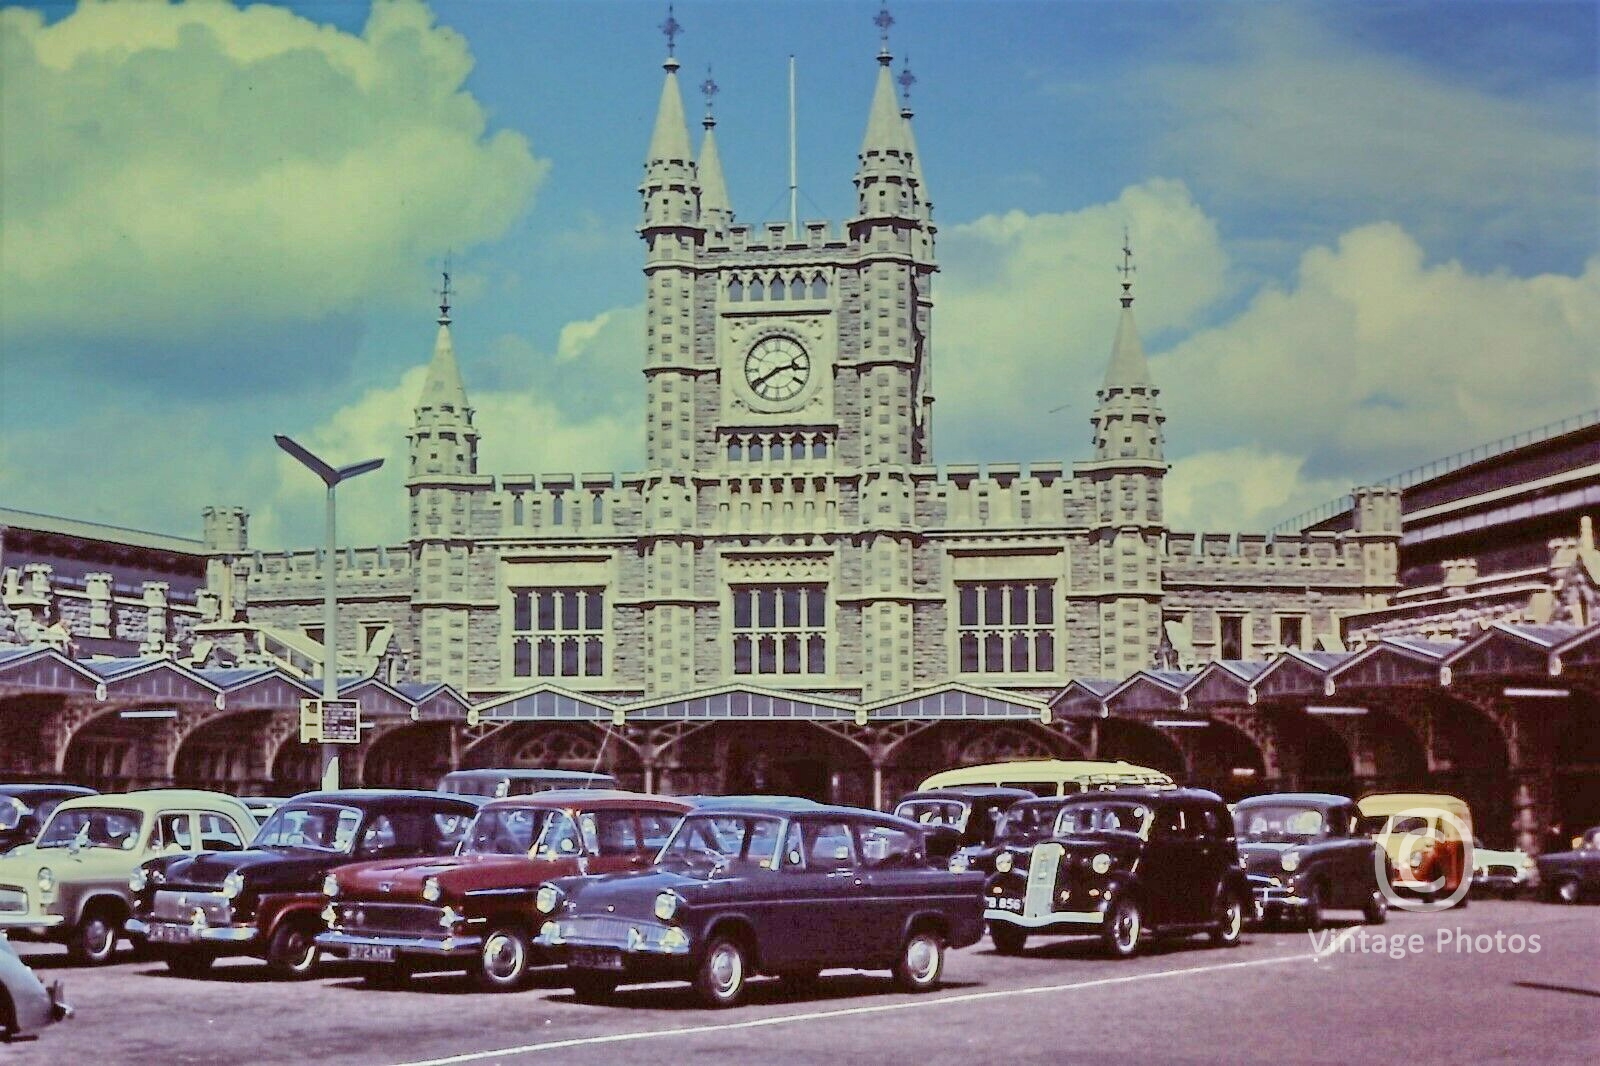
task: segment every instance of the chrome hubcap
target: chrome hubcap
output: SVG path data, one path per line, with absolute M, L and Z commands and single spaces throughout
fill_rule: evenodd
M 100 919 L 91 919 L 86 928 L 85 943 L 88 953 L 96 956 L 109 952 L 111 937 L 111 931 L 108 925 Z
M 737 988 L 742 978 L 742 960 L 737 950 L 727 944 L 718 947 L 712 958 L 710 968 L 714 986 L 719 995 L 728 995 Z
M 1114 933 L 1117 944 L 1124 949 L 1131 948 L 1136 941 L 1139 927 L 1139 921 L 1137 913 L 1131 908 L 1125 908 L 1119 911 L 1114 929 Z
M 1578 892 L 1578 887 L 1577 883 L 1570 881 L 1563 881 L 1558 888 L 1558 892 L 1561 899 L 1566 902 L 1572 902 L 1577 898 Z
M 518 975 L 522 964 L 522 946 L 514 937 L 501 934 L 496 934 L 490 938 L 485 947 L 486 970 L 495 978 L 501 980 L 508 980 Z
M 1238 901 L 1233 901 L 1227 908 L 1224 922 L 1226 934 L 1231 939 L 1239 934 L 1242 923 L 1242 908 Z
M 938 959 L 938 948 L 934 941 L 926 936 L 918 936 L 908 944 L 906 956 L 907 966 L 914 979 L 920 983 L 930 979 L 937 965 Z

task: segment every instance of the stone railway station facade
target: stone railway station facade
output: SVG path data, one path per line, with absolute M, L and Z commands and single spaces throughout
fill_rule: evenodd
M 674 792 L 792 792 L 857 803 L 887 802 L 935 769 L 1012 757 L 1085 755 L 1149 763 L 1232 796 L 1275 788 L 1454 787 L 1474 802 L 1490 840 L 1534 842 L 1550 819 L 1598 822 L 1593 533 L 1559 548 L 1561 590 L 1540 600 L 1526 591 L 1556 573 L 1500 579 L 1425 566 L 1420 589 L 1401 589 L 1408 487 L 1358 487 L 1333 519 L 1287 535 L 1171 530 L 1164 515 L 1164 417 L 1135 326 L 1131 286 L 1123 283 L 1118 329 L 1092 415 L 1092 453 L 1078 462 L 934 464 L 935 222 L 909 109 L 896 97 L 887 54 L 880 56 L 855 178 L 857 213 L 839 225 L 735 222 L 711 116 L 693 151 L 673 58 L 668 61 L 641 188 L 646 291 L 644 472 L 523 475 L 480 472 L 475 416 L 458 363 L 447 300 L 408 439 L 408 539 L 338 553 L 338 665 L 371 724 L 344 772 L 364 784 L 430 784 L 447 769 L 472 765 L 608 766 L 630 784 Z M 69 777 L 108 788 L 176 782 L 275 794 L 309 786 L 316 754 L 295 737 L 295 706 L 316 692 L 323 653 L 321 552 L 252 548 L 243 507 L 206 510 L 202 539 L 185 541 L 0 512 L 0 774 Z M 1433 508 L 1477 508 L 1471 485 Z

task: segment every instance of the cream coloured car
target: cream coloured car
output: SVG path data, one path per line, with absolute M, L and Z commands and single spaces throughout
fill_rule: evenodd
M 67 801 L 58 806 L 34 843 L 18 847 L 0 859 L 0 930 L 18 938 L 64 942 L 73 961 L 92 966 L 110 962 L 130 909 L 130 876 L 149 858 L 186 852 L 243 850 L 257 832 L 256 820 L 240 800 L 219 793 L 179 789 L 156 789 L 117 795 L 95 795 Z

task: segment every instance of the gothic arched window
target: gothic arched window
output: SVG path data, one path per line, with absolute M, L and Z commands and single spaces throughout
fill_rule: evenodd
M 806 294 L 806 288 L 804 280 L 798 274 L 790 281 L 790 298 L 796 300 L 801 300 L 805 298 Z
M 811 299 L 825 299 L 827 296 L 827 283 L 822 274 L 818 273 L 814 277 L 811 284 Z
M 742 283 L 738 279 L 734 279 L 729 282 L 727 297 L 730 302 L 741 302 L 744 297 L 744 292 Z
M 774 301 L 780 301 L 785 299 L 786 295 L 786 287 L 782 277 L 775 277 L 770 284 L 770 298 Z
M 749 289 L 748 297 L 751 302 L 759 302 L 764 300 L 764 287 L 761 279 L 757 278 L 751 281 Z

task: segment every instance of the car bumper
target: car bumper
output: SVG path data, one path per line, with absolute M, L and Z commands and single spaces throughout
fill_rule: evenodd
M 1510 891 L 1532 886 L 1536 883 L 1536 879 L 1525 875 L 1501 874 L 1475 874 L 1471 881 L 1474 888 Z
M 44 935 L 66 923 L 63 915 L 16 914 L 0 914 L 0 931 L 37 935 Z
M 317 946 L 337 957 L 350 958 L 353 949 L 366 948 L 391 949 L 397 955 L 416 955 L 434 958 L 475 956 L 482 948 L 483 938 L 475 936 L 460 936 L 432 939 L 347 933 L 336 931 L 327 931 L 316 936 Z M 385 961 L 358 958 L 353 961 Z
M 590 920 L 580 918 L 546 921 L 534 941 L 537 946 L 554 949 L 594 949 L 619 951 L 625 956 L 660 958 L 681 958 L 691 954 L 692 940 L 680 927 L 651 922 L 632 922 L 612 919 Z
M 1105 913 L 1099 910 L 1085 911 L 1056 912 L 1044 915 L 1032 916 L 1008 910 L 986 909 L 983 918 L 990 923 L 1007 924 L 1029 929 L 1048 929 L 1060 927 L 1064 930 L 1075 928 L 1096 929 L 1104 925 Z
M 189 944 L 208 944 L 235 945 L 249 943 L 259 938 L 259 931 L 254 925 L 204 926 L 151 919 L 132 918 L 125 923 L 124 930 L 127 934 L 144 939 L 149 944 L 160 944 L 180 947 Z
M 1258 915 L 1267 911 L 1280 910 L 1298 910 L 1307 906 L 1310 902 L 1308 898 L 1300 896 L 1293 882 L 1253 873 L 1248 879 Z

